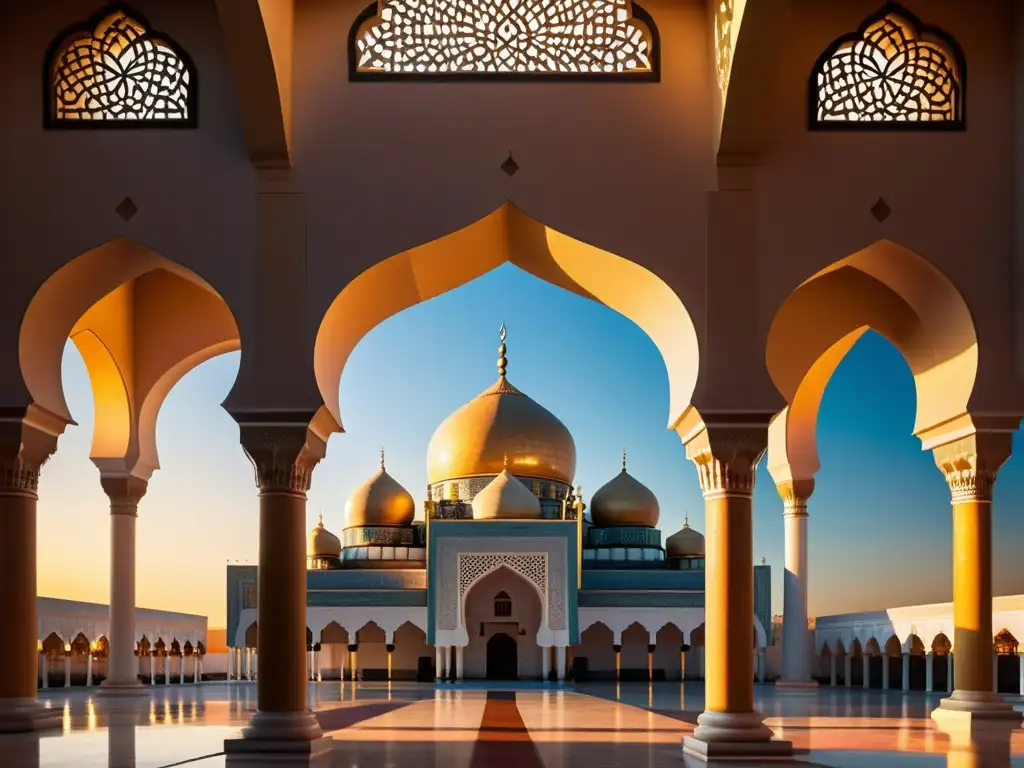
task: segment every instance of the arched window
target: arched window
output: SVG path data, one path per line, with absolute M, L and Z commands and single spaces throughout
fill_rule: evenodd
M 809 88 L 810 126 L 819 129 L 910 129 L 963 129 L 965 124 L 964 92 L 966 69 L 963 53 L 955 40 L 940 29 L 922 23 L 916 16 L 894 3 L 887 3 L 855 32 L 836 39 L 818 59 L 811 76 Z
M 351 29 L 349 43 L 350 78 L 357 80 L 433 79 L 498 80 L 546 79 L 627 80 L 658 80 L 658 40 L 656 27 L 648 14 L 629 0 L 475 0 L 421 0 L 415 4 L 399 0 L 378 0 L 361 14 Z
M 497 594 L 494 603 L 494 613 L 495 617 L 511 617 L 512 613 L 512 600 L 508 594 L 503 591 Z
M 196 85 L 194 68 L 186 52 L 165 35 L 152 29 L 142 16 L 120 5 L 107 8 L 89 19 L 62 32 L 53 42 L 46 58 L 44 77 L 46 124 L 50 127 L 193 127 L 196 123 Z

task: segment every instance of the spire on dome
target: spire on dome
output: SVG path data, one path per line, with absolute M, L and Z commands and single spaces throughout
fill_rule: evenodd
M 503 471 L 507 471 L 508 467 L 508 455 L 506 451 L 503 456 Z
M 498 370 L 500 378 L 504 378 L 506 375 L 507 366 L 508 362 L 506 357 L 505 357 L 507 349 L 505 343 L 507 333 L 503 322 L 499 328 L 500 345 L 498 349 L 499 353 Z
M 688 511 L 684 511 L 684 527 L 689 527 L 688 518 Z
M 319 521 L 318 525 L 321 529 L 322 528 L 324 527 L 323 516 L 322 511 L 320 511 L 319 516 Z
M 626 447 L 623 447 L 622 452 L 622 471 L 625 472 L 627 468 L 627 451 Z
M 380 468 L 383 472 L 385 469 L 385 453 L 384 448 L 385 447 L 381 446 L 380 453 Z

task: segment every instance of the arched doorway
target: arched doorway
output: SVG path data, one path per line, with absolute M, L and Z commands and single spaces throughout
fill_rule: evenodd
M 488 680 L 518 680 L 518 645 L 516 639 L 503 632 L 494 634 L 487 642 L 486 649 L 486 676 Z

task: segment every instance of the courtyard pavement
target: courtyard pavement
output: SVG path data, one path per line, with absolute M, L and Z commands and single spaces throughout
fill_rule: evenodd
M 670 768 L 698 765 L 682 755 L 681 738 L 692 730 L 704 703 L 701 683 L 595 684 L 562 687 L 534 685 L 511 686 L 360 683 L 325 682 L 309 685 L 309 702 L 333 742 L 332 768 Z M 150 688 L 149 694 L 132 698 L 95 696 L 95 688 L 49 689 L 40 695 L 64 713 L 63 730 L 48 734 L 0 736 L 1 768 L 162 768 L 187 764 L 191 768 L 225 766 L 224 739 L 237 737 L 256 706 L 256 683 L 220 683 Z M 959 743 L 938 729 L 928 715 L 942 695 L 823 687 L 800 691 L 783 691 L 767 685 L 756 687 L 756 705 L 777 737 L 793 741 L 798 761 L 838 768 L 913 768 L 945 765 L 978 768 L 1024 768 L 1024 729 Z

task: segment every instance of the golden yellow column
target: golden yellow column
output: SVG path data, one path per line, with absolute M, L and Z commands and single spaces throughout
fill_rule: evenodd
M 1021 721 L 1023 715 L 993 691 L 992 562 L 992 494 L 997 472 L 1010 455 L 1012 447 L 1012 431 L 1007 430 L 978 432 L 934 448 L 935 460 L 950 486 L 953 518 L 953 565 L 954 627 L 953 650 L 956 660 L 953 693 L 932 714 L 937 719 L 992 719 Z
M 4 674 L 0 676 L 0 732 L 24 732 L 60 726 L 62 712 L 36 699 L 39 662 L 36 601 L 37 597 L 37 493 L 40 468 L 57 447 L 57 437 L 66 425 L 60 420 L 31 407 L 13 414 L 0 414 L 0 600 L 4 613 L 3 629 L 0 633 L 0 657 L 7 661 Z
M 306 497 L 314 467 L 326 453 L 326 436 L 319 436 L 305 423 L 289 424 L 278 414 L 233 414 L 239 422 L 242 446 L 255 467 L 259 496 L 260 541 L 259 546 L 257 646 L 259 650 L 259 674 L 257 678 L 257 709 L 241 738 L 224 742 L 229 757 L 241 753 L 285 752 L 305 755 L 318 754 L 330 747 L 307 703 L 306 620 Z
M 684 738 L 684 752 L 699 758 L 708 759 L 787 755 L 793 751 L 790 742 L 772 740 L 772 732 L 763 723 L 763 717 L 754 710 L 753 656 L 754 634 L 752 499 L 756 468 L 766 448 L 768 416 L 739 418 L 726 414 L 715 420 L 701 418 L 693 408 L 677 427 L 686 448 L 687 457 L 695 464 L 705 501 L 706 526 L 705 589 L 705 706 L 692 737 Z

